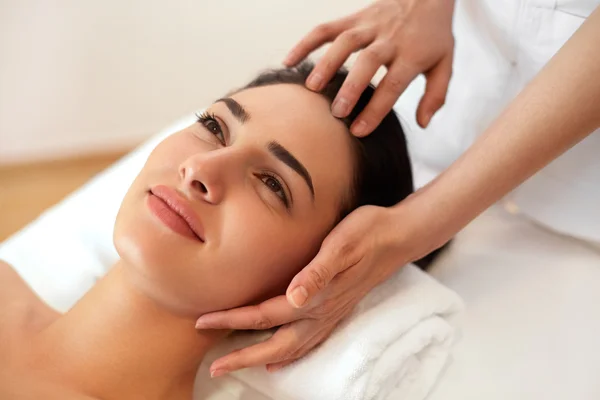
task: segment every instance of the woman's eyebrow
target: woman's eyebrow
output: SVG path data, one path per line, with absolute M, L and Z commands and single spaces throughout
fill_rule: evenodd
M 268 151 L 278 159 L 298 173 L 305 181 L 311 193 L 313 202 L 314 200 L 315 194 L 311 176 L 309 172 L 299 160 L 277 141 L 270 141 L 267 146 Z M 229 97 L 217 99 L 215 103 L 223 101 L 235 118 L 242 124 L 250 119 L 250 115 L 244 107 L 235 100 Z
M 271 154 L 297 172 L 304 180 L 308 186 L 311 192 L 313 202 L 315 194 L 311 176 L 309 172 L 299 160 L 295 157 L 284 147 L 276 141 L 272 141 L 268 143 L 267 148 Z
M 224 102 L 230 111 L 238 121 L 242 124 L 250 119 L 250 115 L 246 109 L 239 103 L 231 98 L 227 97 L 225 98 L 221 98 L 215 101 L 215 103 L 220 102 Z

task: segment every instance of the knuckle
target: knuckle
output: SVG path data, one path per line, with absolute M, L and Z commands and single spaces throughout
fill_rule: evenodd
M 274 326 L 272 321 L 270 317 L 266 314 L 263 305 L 257 305 L 256 310 L 258 315 L 253 321 L 252 325 L 252 329 L 257 330 L 263 330 L 268 329 Z
M 363 44 L 364 39 L 364 35 L 361 31 L 357 30 L 347 30 L 340 35 L 340 40 L 341 40 L 353 47 L 358 47 Z
M 363 50 L 362 54 L 362 58 L 367 60 L 367 61 L 378 65 L 382 65 L 386 63 L 387 59 L 387 51 L 385 47 L 381 46 L 370 46 Z
M 365 37 L 373 38 L 377 38 L 376 37 L 378 33 L 378 30 L 376 25 L 369 25 L 371 26 L 366 26 L 361 28 L 362 32 L 364 33 Z
M 269 318 L 265 316 L 261 316 L 253 322 L 252 327 L 255 330 L 263 330 L 271 328 L 273 325 Z
M 326 37 L 330 36 L 332 32 L 331 25 L 328 23 L 323 23 L 316 26 L 313 31 L 312 34 L 319 37 Z
M 322 316 L 329 315 L 337 308 L 337 302 L 333 299 L 329 298 L 324 300 L 323 301 L 320 306 L 320 313 Z
M 329 240 L 326 238 L 322 245 L 327 247 L 329 251 L 335 258 L 339 259 L 343 259 L 347 257 L 350 253 L 354 246 L 349 240 L 345 240 L 339 239 Z
M 386 76 L 386 78 L 381 87 L 387 92 L 391 93 L 395 95 L 403 91 L 405 85 L 405 81 L 401 77 L 394 74 L 390 74 Z
M 320 268 L 315 268 L 310 270 L 309 273 L 310 279 L 318 290 L 324 289 L 329 281 L 330 276 L 329 272 L 326 268 L 322 267 Z
M 319 321 L 327 320 L 330 317 L 333 305 L 332 306 L 333 300 L 324 300 L 322 303 L 316 306 L 310 311 L 311 317 Z

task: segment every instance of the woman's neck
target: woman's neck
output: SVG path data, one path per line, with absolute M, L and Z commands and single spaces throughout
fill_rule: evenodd
M 196 331 L 193 317 L 187 318 L 175 315 L 172 311 L 162 307 L 135 287 L 128 278 L 127 267 L 120 261 L 70 311 L 40 333 L 35 367 L 50 371 L 53 377 L 90 395 L 105 399 L 192 399 L 194 377 L 198 367 L 209 348 L 227 333 L 220 331 Z

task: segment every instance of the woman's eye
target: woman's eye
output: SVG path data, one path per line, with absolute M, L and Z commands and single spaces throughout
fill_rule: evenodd
M 226 140 L 222 128 L 220 124 L 213 114 L 202 113 L 204 114 L 197 115 L 199 123 L 203 125 L 207 130 L 217 138 L 222 145 L 226 145 Z
M 286 207 L 289 207 L 289 203 L 284 189 L 282 184 L 274 176 L 267 175 L 261 178 L 261 179 L 268 189 L 275 193 L 282 201 Z

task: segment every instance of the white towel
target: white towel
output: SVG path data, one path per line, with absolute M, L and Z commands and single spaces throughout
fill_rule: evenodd
M 267 396 L 280 400 L 360 400 L 385 399 L 421 400 L 428 394 L 440 376 L 448 359 L 455 335 L 454 321 L 457 313 L 462 309 L 462 302 L 456 294 L 413 265 L 408 265 L 375 289 L 361 301 L 355 310 L 333 333 L 327 341 L 303 359 L 275 373 L 269 373 L 263 368 L 252 368 L 236 372 L 232 375 Z M 258 340 L 257 335 L 237 335 L 207 357 L 209 362 L 224 353 Z M 265 334 L 259 336 L 265 340 Z

